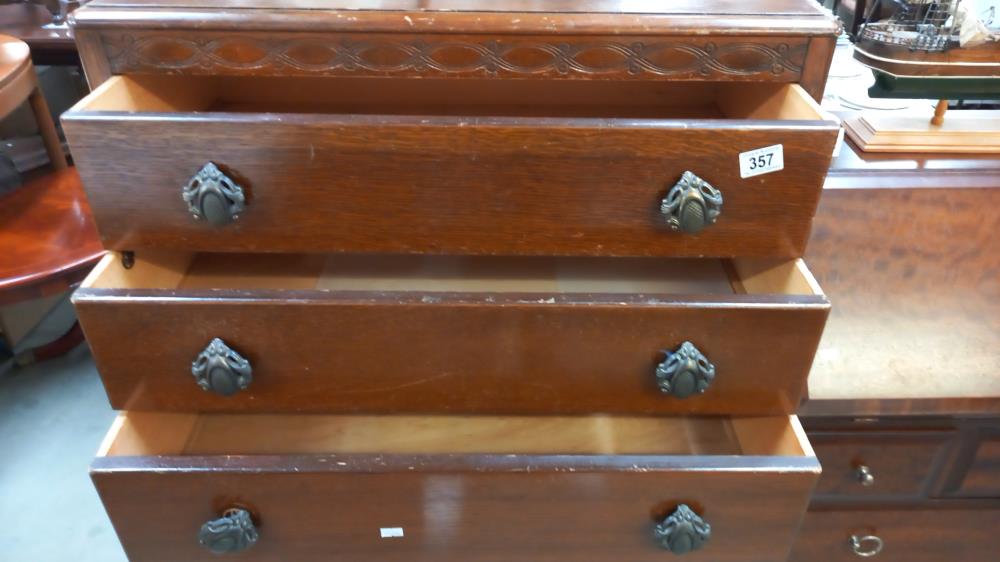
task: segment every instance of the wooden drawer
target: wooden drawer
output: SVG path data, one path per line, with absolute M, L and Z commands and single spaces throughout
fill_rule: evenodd
M 124 268 L 119 254 L 110 254 L 75 293 L 74 302 L 113 407 L 120 409 L 239 412 L 573 414 L 606 413 L 762 414 L 795 412 L 828 311 L 829 304 L 801 260 L 702 260 L 601 258 L 483 257 L 204 254 L 190 255 L 139 253 L 130 269 Z M 204 378 L 210 372 L 222 377 L 208 386 L 218 391 L 231 382 L 247 388 L 228 397 L 205 391 L 196 383 L 197 360 Z M 676 389 L 695 382 L 711 382 L 704 390 L 682 398 L 663 392 L 659 383 L 671 379 Z M 209 345 L 216 337 L 242 357 L 215 371 L 227 348 Z
M 92 466 L 92 477 L 130 560 L 217 560 L 199 544 L 199 527 L 235 506 L 249 513 L 258 538 L 239 560 L 312 560 L 466 562 L 661 561 L 671 556 L 654 538 L 654 528 L 683 503 L 710 525 L 708 541 L 684 558 L 693 561 L 784 562 L 820 469 L 795 417 L 736 418 L 486 417 L 387 417 L 171 414 L 128 412 L 119 416 Z
M 994 562 L 1000 549 L 1000 510 L 940 509 L 935 510 L 920 509 L 911 511 L 828 511 L 807 513 L 790 559 L 793 562 L 855 562 L 864 558 L 879 562 L 940 562 L 944 561 L 979 562 Z M 877 555 L 866 557 L 856 554 L 851 543 L 851 536 L 862 538 L 868 536 L 877 537 L 883 546 Z M 858 550 L 865 553 L 876 548 L 877 540 L 867 540 L 859 545 Z
M 958 453 L 954 469 L 943 486 L 942 495 L 951 497 L 974 498 L 1000 498 L 1000 428 L 995 420 L 992 425 L 978 428 L 971 428 L 967 431 L 968 439 Z
M 351 252 L 714 257 L 799 257 L 803 252 L 838 130 L 799 85 L 647 81 L 444 80 L 439 79 L 144 76 L 112 77 L 62 117 L 104 244 L 118 250 L 185 247 L 196 251 Z M 687 170 L 721 191 L 721 215 L 697 234 L 671 230 L 661 206 Z M 185 186 L 210 161 L 241 188 L 241 197 L 228 192 L 219 222 L 227 221 L 228 204 L 242 198 L 244 205 L 235 221 L 217 226 L 191 216 L 202 209 L 195 194 L 191 206 L 181 197 Z M 783 144 L 784 170 L 742 179 L 739 153 Z M 715 197 L 686 198 L 685 217 L 713 212 L 699 202 Z M 211 189 L 214 183 L 206 179 L 198 189 Z
M 825 472 L 815 492 L 817 496 L 838 496 L 864 498 L 892 496 L 897 497 L 926 497 L 937 469 L 945 460 L 947 446 L 956 433 L 945 431 L 891 431 L 887 432 L 834 432 L 809 434 Z

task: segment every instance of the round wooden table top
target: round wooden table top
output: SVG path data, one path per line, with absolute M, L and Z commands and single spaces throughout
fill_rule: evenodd
M 72 168 L 53 172 L 0 197 L 0 305 L 41 297 L 66 290 L 83 278 L 104 253 L 103 247 L 90 212 L 76 169 Z
M 0 90 L 22 73 L 25 68 L 29 67 L 31 63 L 30 52 L 29 46 L 18 38 L 6 35 L 0 35 Z

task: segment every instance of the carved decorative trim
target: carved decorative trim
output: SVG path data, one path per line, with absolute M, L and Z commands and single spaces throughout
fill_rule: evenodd
M 141 33 L 107 33 L 103 36 L 111 67 L 115 73 L 157 70 L 179 72 L 236 74 L 254 71 L 269 70 L 279 74 L 410 74 L 414 73 L 565 76 L 582 75 L 604 76 L 608 75 L 639 76 L 647 74 L 670 77 L 754 76 L 765 75 L 787 78 L 801 73 L 806 44 L 791 46 L 787 43 L 731 42 L 661 40 L 656 38 L 640 41 L 547 42 L 529 39 L 507 40 L 484 39 L 480 41 L 445 38 L 438 42 L 421 39 L 403 39 L 383 36 L 223 35 L 205 34 L 182 36 L 150 32 Z

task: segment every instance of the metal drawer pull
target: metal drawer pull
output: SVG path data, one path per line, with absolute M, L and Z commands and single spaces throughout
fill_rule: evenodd
M 661 391 L 681 399 L 705 392 L 715 378 L 715 366 L 690 341 L 684 341 L 675 352 L 664 350 L 666 357 L 656 368 L 656 378 Z
M 711 538 L 711 526 L 685 504 L 680 504 L 673 513 L 668 516 L 654 528 L 654 535 L 661 547 L 679 555 L 698 550 Z
M 873 486 L 875 482 L 875 478 L 870 468 L 864 464 L 857 467 L 856 474 L 858 480 L 861 485 L 865 487 L 869 487 Z
M 183 200 L 187 203 L 189 211 L 195 219 L 204 219 L 214 226 L 223 226 L 236 220 L 245 207 L 245 196 L 242 188 L 223 172 L 212 162 L 208 162 L 191 178 L 183 188 L 182 194 Z
M 690 171 L 685 171 L 680 179 L 669 191 L 666 197 L 662 200 L 660 210 L 672 230 L 693 234 L 697 233 L 707 226 L 715 223 L 720 214 L 723 201 L 722 193 L 707 182 Z
M 871 535 L 862 536 L 852 535 L 850 538 L 850 544 L 853 551 L 857 556 L 866 558 L 876 556 L 883 550 L 884 544 L 883 540 L 877 536 Z
M 252 381 L 252 367 L 248 361 L 219 338 L 214 338 L 209 344 L 197 357 L 192 364 L 191 371 L 197 383 L 203 390 L 213 392 L 225 396 L 230 396 L 248 387 Z
M 198 543 L 215 554 L 237 553 L 247 550 L 257 542 L 259 535 L 248 511 L 240 508 L 230 508 L 225 511 L 221 517 L 204 523 L 201 527 L 198 536 Z

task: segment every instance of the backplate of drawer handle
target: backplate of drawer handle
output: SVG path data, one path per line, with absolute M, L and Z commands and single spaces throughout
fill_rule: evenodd
M 674 351 L 664 350 L 665 358 L 656 368 L 656 377 L 660 390 L 664 393 L 682 399 L 705 392 L 711 384 L 715 377 L 715 367 L 702 352 L 689 341 L 685 341 Z
M 711 525 L 685 504 L 679 504 L 674 511 L 655 527 L 654 536 L 661 547 L 679 555 L 698 550 L 711 538 Z
M 689 234 L 696 234 L 707 226 L 714 224 L 721 213 L 723 198 L 721 191 L 690 171 L 685 171 L 678 182 L 670 189 L 662 201 L 660 210 L 672 230 L 679 231 Z
M 196 382 L 203 390 L 226 396 L 230 396 L 247 388 L 252 381 L 252 367 L 249 361 L 229 346 L 221 338 L 214 338 L 205 349 L 201 351 L 192 363 L 191 372 Z
M 247 510 L 237 507 L 231 507 L 223 512 L 221 517 L 205 522 L 199 530 L 198 539 L 199 544 L 215 554 L 235 553 L 244 551 L 252 547 L 257 541 L 259 536 L 250 514 Z
M 188 210 L 195 219 L 205 220 L 214 226 L 223 226 L 236 220 L 245 207 L 246 198 L 242 187 L 211 162 L 207 162 L 182 188 L 182 197 L 188 206 Z

